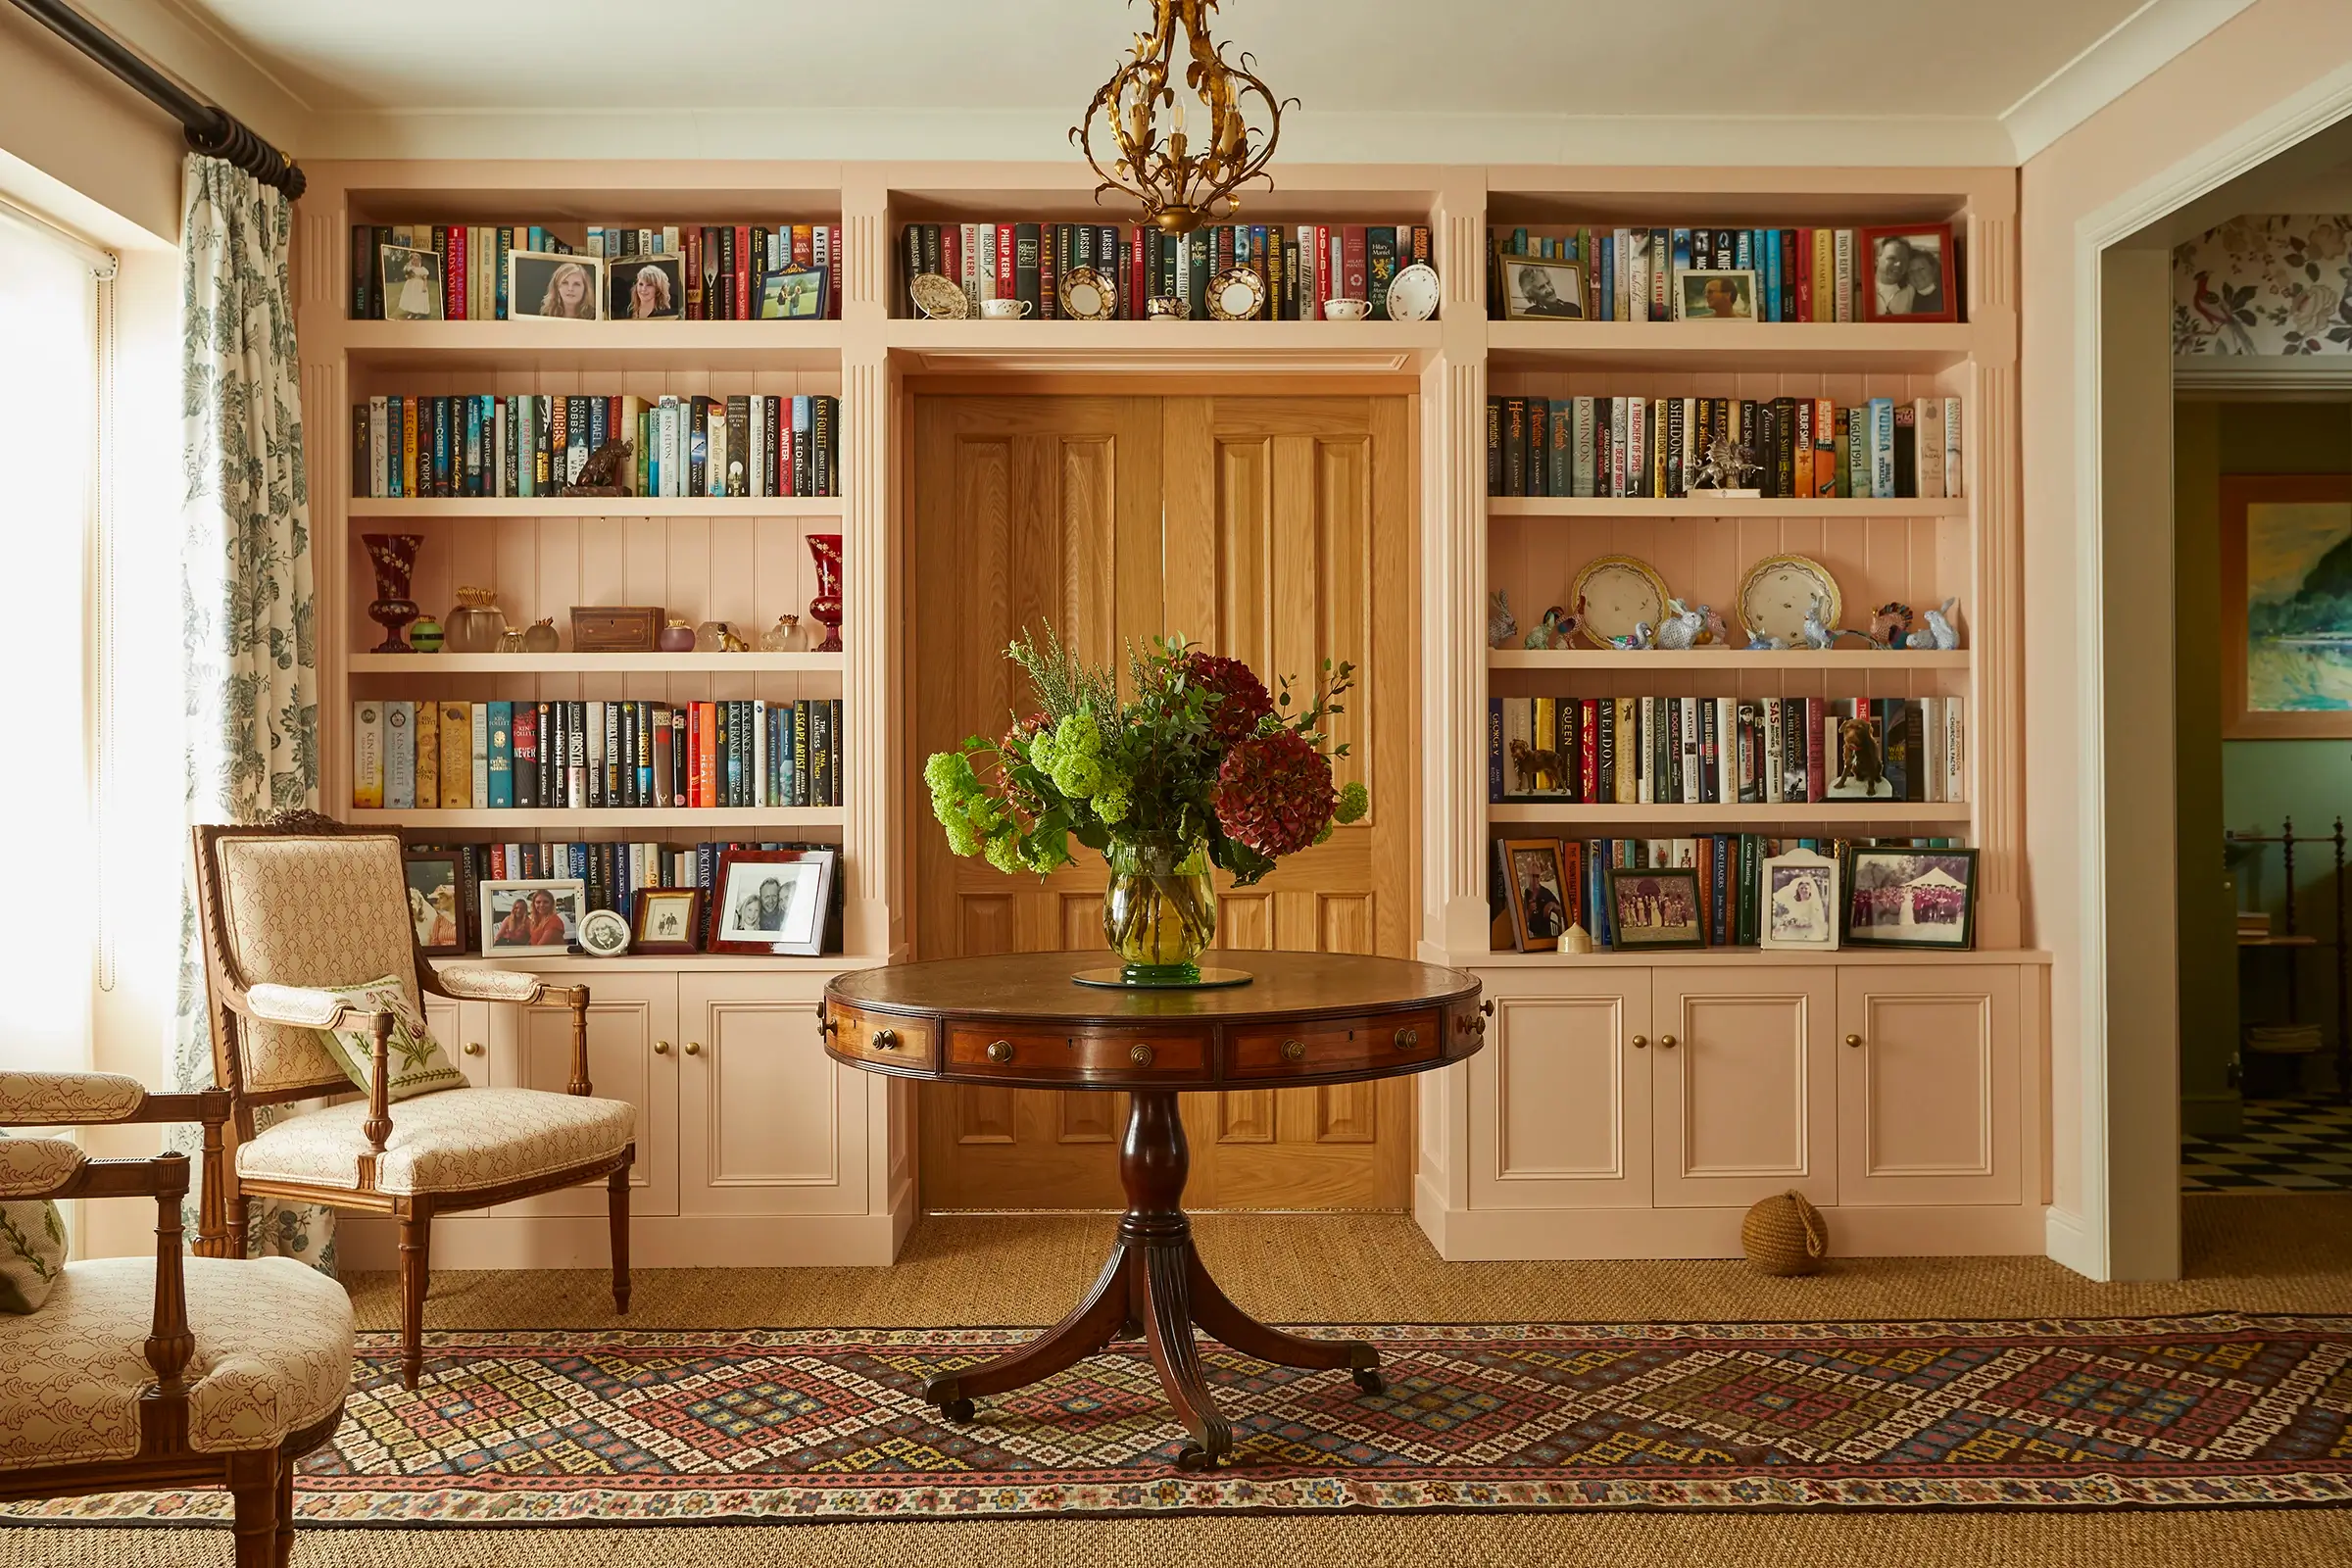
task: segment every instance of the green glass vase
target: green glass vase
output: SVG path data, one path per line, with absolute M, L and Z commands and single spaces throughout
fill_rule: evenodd
M 1106 853 L 1111 874 L 1103 905 L 1103 927 L 1107 943 L 1122 961 L 1122 983 L 1139 987 L 1198 985 L 1201 977 L 1197 959 L 1214 939 L 1216 924 L 1216 899 L 1205 846 L 1155 838 L 1114 842 Z

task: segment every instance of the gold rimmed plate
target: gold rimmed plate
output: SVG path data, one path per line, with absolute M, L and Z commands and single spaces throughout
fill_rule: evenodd
M 1593 648 L 1609 648 L 1613 639 L 1633 636 L 1638 623 L 1645 623 L 1654 631 L 1666 614 L 1667 584 L 1649 564 L 1628 555 L 1605 555 L 1588 562 L 1577 575 L 1569 591 L 1569 604 L 1579 606 L 1583 620 L 1580 634 Z
M 1117 289 L 1110 278 L 1093 269 L 1079 268 L 1073 270 L 1059 281 L 1057 295 L 1064 317 L 1080 320 L 1108 320 L 1116 318 Z
M 1804 648 L 1803 623 L 1817 597 L 1822 604 L 1822 625 L 1835 629 L 1841 619 L 1841 599 L 1835 575 L 1819 563 L 1802 555 L 1783 554 L 1764 558 L 1751 566 L 1741 582 L 1737 603 L 1739 619 L 1751 641 L 1760 636 L 1777 638 L 1790 648 Z
M 1253 270 L 1236 267 L 1222 271 L 1209 281 L 1208 304 L 1211 316 L 1218 320 L 1235 321 L 1251 319 L 1262 310 L 1266 295 L 1266 284 Z
M 1386 308 L 1389 320 L 1417 323 L 1437 317 L 1442 297 L 1442 287 L 1439 274 L 1425 263 L 1413 263 L 1398 270 L 1392 279 L 1386 297 Z
M 909 294 L 915 306 L 926 318 L 936 319 L 963 319 L 970 315 L 969 300 L 959 285 L 943 275 L 929 272 L 916 275 L 909 284 Z

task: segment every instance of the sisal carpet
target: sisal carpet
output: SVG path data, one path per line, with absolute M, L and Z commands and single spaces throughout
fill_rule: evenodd
M 1783 1514 L 1764 1519 L 1640 1511 L 1566 1515 L 1313 1518 L 1039 1519 L 843 1525 L 814 1531 L 722 1526 L 686 1530 L 317 1531 L 298 1539 L 299 1568 L 562 1568 L 719 1560 L 733 1565 L 923 1565 L 984 1561 L 1019 1568 L 1147 1560 L 1171 1566 L 1278 1560 L 1293 1568 L 1607 1562 L 1731 1568 L 1800 1562 L 1825 1568 L 1936 1564 L 2242 1568 L 2352 1562 L 2352 1511 L 2312 1508 L 2165 1513 Z M 1775 1321 L 2342 1312 L 2352 1301 L 2352 1196 L 2188 1200 L 2185 1281 L 2097 1286 L 2041 1259 L 1856 1260 L 1811 1281 L 1766 1281 L 1732 1263 L 1443 1264 L 1402 1217 L 1203 1216 L 1198 1234 L 1210 1264 L 1246 1308 L 1273 1320 Z M 926 1222 L 900 1266 L 889 1270 L 679 1271 L 641 1274 L 632 1328 L 810 1327 L 857 1322 L 936 1326 L 1052 1320 L 1091 1281 L 1107 1230 L 1102 1219 L 960 1218 Z M 435 1279 L 435 1329 L 616 1328 L 597 1274 L 448 1274 Z M 225 1563 L 228 1543 L 212 1531 L 18 1528 L 0 1532 L 0 1558 L 33 1568 Z M 397 1302 L 387 1279 L 354 1281 L 364 1326 L 391 1329 Z

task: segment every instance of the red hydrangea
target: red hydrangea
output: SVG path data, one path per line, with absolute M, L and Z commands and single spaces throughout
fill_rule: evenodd
M 1185 670 L 1187 681 L 1216 698 L 1210 711 L 1211 739 L 1217 746 L 1229 746 L 1254 733 L 1261 719 L 1273 711 L 1273 701 L 1265 686 L 1242 661 L 1193 651 L 1187 657 Z
M 1306 849 L 1331 819 L 1337 799 L 1330 762 L 1312 744 L 1288 729 L 1250 738 L 1230 750 L 1221 764 L 1215 809 L 1224 834 L 1266 856 L 1277 858 Z

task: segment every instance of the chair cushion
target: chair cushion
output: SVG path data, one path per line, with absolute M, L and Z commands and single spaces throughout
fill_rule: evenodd
M 185 1294 L 195 1348 L 187 1369 L 190 1444 L 199 1452 L 226 1452 L 268 1447 L 333 1413 L 345 1397 L 353 1368 L 354 1323 L 348 1297 L 336 1283 L 290 1259 L 232 1260 L 185 1258 Z M 68 1264 L 43 1310 L 24 1317 L 0 1317 L 0 1364 L 11 1369 L 0 1385 L 0 1470 L 129 1458 L 139 1448 L 139 1396 L 155 1380 L 143 1348 L 153 1318 L 154 1259 L 112 1258 Z
M 0 1315 L 32 1313 L 44 1303 L 65 1264 L 67 1234 L 58 1205 L 46 1197 L 0 1201 Z M 13 1139 L 0 1131 L 0 1196 L 49 1193 L 70 1179 L 84 1161 L 77 1145 L 59 1139 Z
M 454 1193 L 535 1179 L 618 1153 L 635 1136 L 636 1107 L 629 1102 L 526 1089 L 465 1089 L 418 1096 L 392 1108 L 392 1129 L 377 1164 L 375 1191 L 391 1194 Z M 357 1189 L 359 1161 L 366 1152 L 367 1103 L 354 1102 L 288 1117 L 237 1147 L 239 1177 Z
M 466 1085 L 464 1075 L 447 1060 L 400 976 L 386 975 L 365 984 L 324 988 L 329 995 L 346 998 L 353 1006 L 369 1011 L 388 1010 L 395 1016 L 386 1057 L 391 1076 L 386 1091 L 393 1101 Z M 373 1034 L 371 1028 L 319 1029 L 318 1035 L 347 1076 L 364 1093 L 370 1089 L 373 1076 Z

